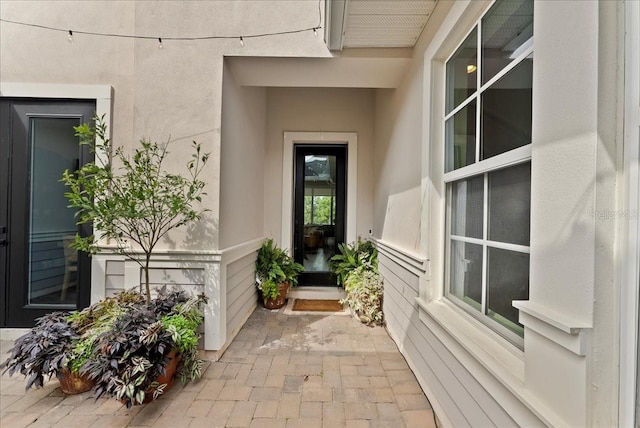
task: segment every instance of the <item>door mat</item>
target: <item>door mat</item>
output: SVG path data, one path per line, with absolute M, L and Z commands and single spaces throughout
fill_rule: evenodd
M 292 310 L 295 311 L 302 311 L 325 312 L 339 312 L 343 311 L 343 305 L 337 300 L 322 300 L 300 299 L 295 299 Z

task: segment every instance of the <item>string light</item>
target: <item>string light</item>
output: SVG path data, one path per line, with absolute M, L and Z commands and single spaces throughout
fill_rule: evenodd
M 240 39 L 241 46 L 244 46 L 244 39 L 253 38 L 259 38 L 273 36 L 295 34 L 313 31 L 314 35 L 318 36 L 318 30 L 322 28 L 321 0 L 318 0 L 318 14 L 319 20 L 317 26 L 284 31 L 260 33 L 240 36 L 235 35 L 221 36 L 216 35 L 195 37 L 168 37 L 144 36 L 132 34 L 95 32 L 76 30 L 75 34 L 116 38 L 156 40 L 159 42 L 158 48 L 163 49 L 162 41 L 170 40 L 173 41 L 196 41 L 226 39 Z M 74 40 L 74 31 L 66 29 L 55 27 L 18 21 L 0 18 L 0 22 L 53 31 L 64 32 L 68 34 L 67 39 L 71 44 Z

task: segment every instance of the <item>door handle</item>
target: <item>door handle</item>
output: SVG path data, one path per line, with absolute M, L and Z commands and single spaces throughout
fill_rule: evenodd
M 0 239 L 0 247 L 6 246 L 8 245 L 8 241 L 5 239 Z

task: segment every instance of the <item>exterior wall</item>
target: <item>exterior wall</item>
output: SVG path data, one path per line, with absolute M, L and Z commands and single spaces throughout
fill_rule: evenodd
M 263 228 L 264 184 L 264 166 L 266 130 L 266 88 L 239 86 L 225 63 L 222 98 L 223 105 L 222 116 L 221 160 L 220 219 L 219 231 L 220 247 L 225 248 L 262 236 Z
M 368 232 L 372 227 L 373 176 L 374 102 L 374 94 L 372 90 L 364 89 L 309 88 L 269 88 L 267 92 L 267 147 L 265 163 L 265 198 L 264 225 L 265 235 L 274 237 L 278 241 L 281 234 L 282 216 L 287 214 L 282 212 L 282 168 L 284 131 L 333 132 L 357 132 L 358 136 L 357 218 L 356 223 L 357 235 L 368 236 Z M 292 243 L 282 243 L 286 248 L 290 247 Z
M 308 1 L 274 1 L 252 2 L 222 1 L 209 2 L 79 1 L 66 2 L 27 1 L 3 2 L 0 15 L 4 19 L 75 30 L 73 43 L 68 43 L 66 32 L 55 32 L 3 22 L 0 28 L 0 96 L 7 96 L 4 88 L 38 84 L 57 84 L 54 97 L 69 98 L 67 86 L 76 90 L 83 85 L 99 85 L 112 88 L 110 109 L 106 112 L 113 144 L 130 150 L 142 136 L 158 141 L 171 140 L 169 166 L 182 173 L 192 153 L 187 148 L 196 139 L 211 156 L 202 177 L 207 181 L 202 206 L 209 210 L 202 222 L 173 232 L 157 246 L 153 262 L 156 269 L 169 271 L 183 278 L 191 268 L 200 270 L 199 279 L 192 282 L 209 296 L 210 302 L 205 311 L 205 349 L 219 350 L 227 343 L 226 322 L 226 263 L 256 251 L 255 239 L 263 235 L 261 154 L 264 147 L 264 135 L 266 88 L 239 88 L 230 76 L 223 85 L 224 56 L 244 56 L 330 57 L 322 39 L 308 32 L 270 37 L 245 39 L 244 47 L 235 39 L 172 41 L 166 37 L 255 34 L 315 27 L 318 23 L 318 3 Z M 120 288 L 136 286 L 139 277 L 136 266 L 105 253 L 95 257 L 92 264 L 92 302 L 100 299 Z M 158 49 L 158 39 L 140 40 L 82 35 L 81 31 L 164 36 L 163 49 Z M 227 162 L 239 163 L 244 169 L 227 168 Z M 222 104 L 224 92 L 227 111 L 223 120 Z M 158 282 L 173 282 L 161 274 Z M 219 229 L 223 224 L 225 230 L 220 236 Z
M 442 106 L 444 95 L 444 62 L 484 10 L 489 2 L 439 2 L 416 47 L 412 66 L 398 90 L 379 90 L 376 95 L 375 193 L 374 204 L 375 237 L 380 247 L 380 268 L 385 280 L 385 312 L 390 332 L 409 361 L 444 426 L 512 425 L 611 426 L 617 423 L 618 282 L 616 248 L 621 218 L 603 218 L 601 214 L 621 208 L 616 196 L 617 177 L 621 164 L 621 90 L 620 59 L 622 16 L 620 3 L 612 2 L 535 2 L 533 109 L 530 300 L 517 304 L 525 331 L 524 352 L 517 349 L 444 299 L 444 212 Z
M 255 285 L 255 270 L 254 268 L 256 257 L 255 251 L 233 262 L 228 264 L 226 271 L 227 299 L 226 297 L 227 313 L 226 328 L 229 336 L 233 338 L 243 325 L 246 320 L 256 307 L 258 296 Z

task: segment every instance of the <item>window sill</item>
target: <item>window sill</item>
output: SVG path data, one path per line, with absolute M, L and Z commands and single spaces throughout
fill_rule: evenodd
M 439 328 L 433 330 L 436 335 L 449 349 L 458 358 L 456 347 L 458 347 L 475 357 L 476 361 L 497 378 L 508 384 L 513 384 L 521 387 L 524 381 L 524 353 L 468 315 L 461 313 L 462 311 L 453 304 L 444 299 L 428 303 L 417 297 L 417 303 L 420 309 L 420 320 L 430 328 L 436 323 Z M 454 342 L 457 346 L 449 346 L 449 342 Z M 441 337 L 445 331 L 447 336 Z
M 493 397 L 500 397 L 501 404 L 506 408 L 511 408 L 515 417 L 518 412 L 517 407 L 513 407 L 513 403 L 518 402 L 523 405 L 544 423 L 550 426 L 561 426 L 566 424 L 561 418 L 526 388 L 524 377 L 525 366 L 524 361 L 524 353 L 482 324 L 445 299 L 427 302 L 418 297 L 416 301 L 418 306 L 420 319 L 467 370 Z M 504 387 L 512 394 L 512 400 L 504 395 Z

